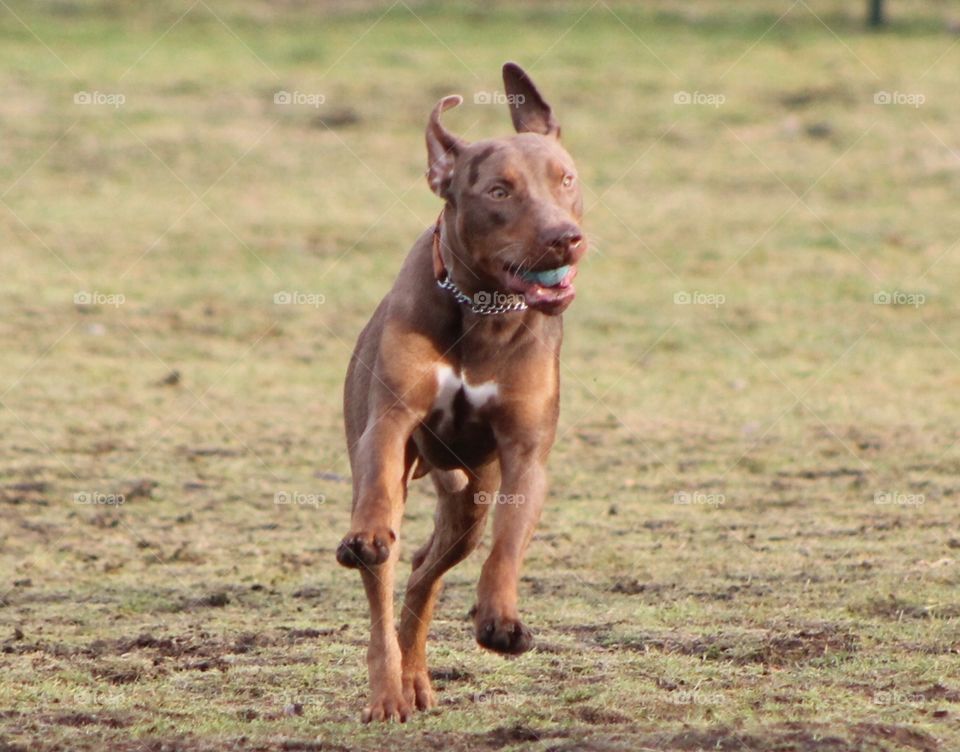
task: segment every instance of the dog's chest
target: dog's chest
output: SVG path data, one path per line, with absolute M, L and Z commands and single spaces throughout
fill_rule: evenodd
M 494 380 L 471 384 L 466 374 L 456 372 L 450 365 L 442 364 L 436 367 L 435 372 L 437 383 L 437 388 L 431 412 L 431 422 L 437 426 L 438 432 L 445 432 L 456 429 L 471 421 L 479 420 L 482 409 L 493 406 L 498 402 L 500 394 L 498 383 Z

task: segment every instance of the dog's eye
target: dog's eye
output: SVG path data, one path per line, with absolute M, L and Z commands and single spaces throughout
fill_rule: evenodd
M 562 180 L 562 186 L 565 188 L 569 188 L 573 185 L 575 180 L 575 176 L 571 174 L 566 174 Z
M 496 200 L 500 200 L 508 198 L 509 194 L 505 188 L 501 186 L 495 186 L 487 191 L 487 195 Z

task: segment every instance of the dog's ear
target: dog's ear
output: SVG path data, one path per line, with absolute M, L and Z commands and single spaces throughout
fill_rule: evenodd
M 506 62 L 503 67 L 503 78 L 512 120 L 516 131 L 520 133 L 529 132 L 560 138 L 560 125 L 553 115 L 550 107 L 542 97 L 530 78 L 520 66 L 512 62 Z
M 446 198 L 452 180 L 454 164 L 458 155 L 466 146 L 465 142 L 448 132 L 440 122 L 440 113 L 462 103 L 463 99 L 458 95 L 452 95 L 444 98 L 437 103 L 430 116 L 426 132 L 426 140 L 428 159 L 427 179 L 432 191 L 442 198 Z

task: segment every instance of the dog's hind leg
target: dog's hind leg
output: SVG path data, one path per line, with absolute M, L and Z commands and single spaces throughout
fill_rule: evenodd
M 543 507 L 547 484 L 543 460 L 535 456 L 514 453 L 503 464 L 503 482 L 494 517 L 491 550 L 483 566 L 477 589 L 477 607 L 474 618 L 477 641 L 481 646 L 502 654 L 518 655 L 531 648 L 533 641 L 532 634 L 519 618 L 517 607 L 517 594 L 522 560 Z
M 402 677 L 405 700 L 419 709 L 428 709 L 434 702 L 426 661 L 426 643 L 434 606 L 443 574 L 465 558 L 477 547 L 483 536 L 487 512 L 500 480 L 499 463 L 495 460 L 471 473 L 461 470 L 432 470 L 431 474 L 438 496 L 434 530 L 428 542 L 414 557 L 414 567 L 407 586 L 398 638 L 402 654 Z

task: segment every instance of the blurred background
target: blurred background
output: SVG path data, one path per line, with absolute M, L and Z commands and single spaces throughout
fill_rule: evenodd
M 954 292 L 960 279 L 959 6 L 939 0 L 796 0 L 470 3 L 390 2 L 0 0 L 0 332 L 0 636 L 7 668 L 0 690 L 0 749 L 309 749 L 420 749 L 822 749 L 950 749 L 958 746 L 958 516 L 960 341 Z M 441 209 L 424 180 L 426 115 L 441 96 L 459 92 L 465 100 L 444 122 L 467 141 L 511 132 L 499 67 L 508 59 L 524 65 L 554 109 L 583 181 L 590 249 L 565 326 L 561 429 L 551 465 L 553 495 L 528 561 L 520 600 L 541 648 L 513 662 L 479 652 L 466 616 L 483 550 L 449 575 L 431 638 L 441 707 L 403 730 L 356 727 L 365 692 L 366 605 L 355 574 L 336 568 L 332 551 L 347 527 L 351 488 L 342 430 L 341 385 L 352 345 L 415 239 Z M 417 484 L 408 503 L 404 561 L 430 532 L 433 494 Z

